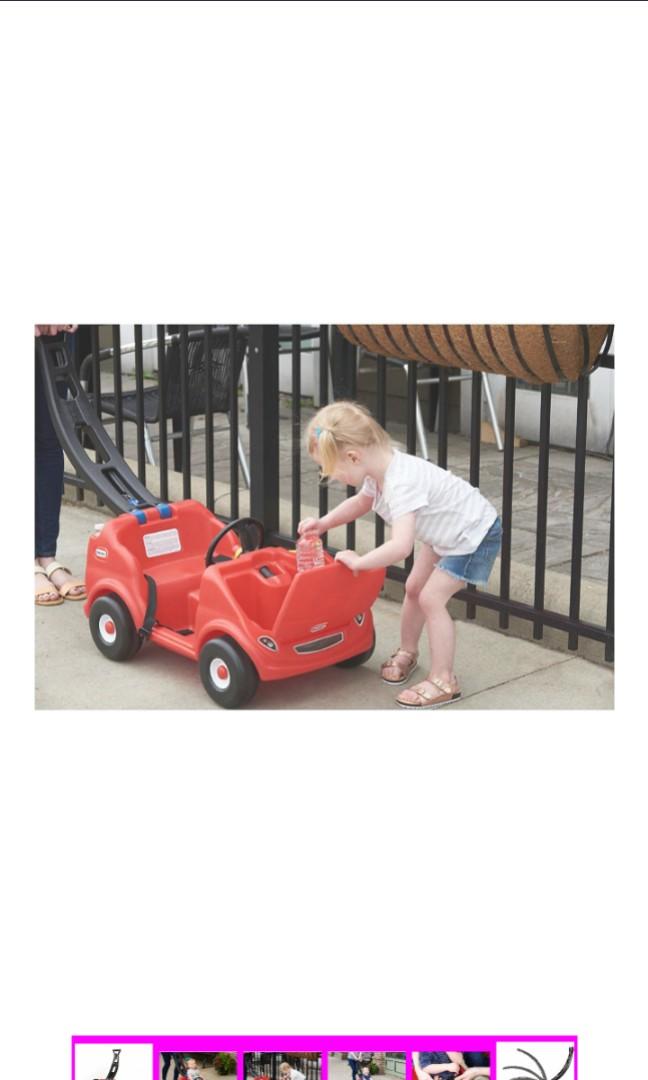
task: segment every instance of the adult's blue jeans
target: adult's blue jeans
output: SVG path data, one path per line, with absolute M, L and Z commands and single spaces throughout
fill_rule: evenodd
M 50 417 L 38 360 L 36 358 L 35 371 L 35 557 L 55 557 L 59 530 L 60 509 L 63 491 L 64 455 Z M 74 348 L 73 341 L 75 335 L 65 335 L 66 343 L 69 351 Z M 61 386 L 59 391 L 64 397 L 65 387 Z
M 464 1059 L 468 1067 L 484 1066 L 488 1066 L 490 1062 L 490 1056 L 488 1052 L 466 1051 L 464 1054 Z
M 167 1075 L 169 1071 L 172 1061 L 174 1066 L 174 1080 L 178 1080 L 181 1074 L 180 1055 L 168 1053 L 162 1053 L 163 1064 L 162 1073 L 162 1080 L 166 1080 Z

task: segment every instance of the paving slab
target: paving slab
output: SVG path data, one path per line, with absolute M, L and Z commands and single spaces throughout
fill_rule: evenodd
M 559 702 L 562 710 L 597 710 L 613 708 L 613 673 L 604 667 L 576 657 L 570 659 L 563 657 L 547 668 L 536 670 L 513 681 L 507 681 L 468 698 L 463 704 L 466 709 L 493 709 L 506 710 L 522 708 L 526 710 L 546 710 L 549 695 L 550 700 Z M 523 701 L 523 705 L 515 704 L 516 699 Z

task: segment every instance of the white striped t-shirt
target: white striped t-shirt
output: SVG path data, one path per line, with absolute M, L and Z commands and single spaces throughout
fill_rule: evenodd
M 415 512 L 416 538 L 431 546 L 439 556 L 468 554 L 475 551 L 497 517 L 497 510 L 479 491 L 465 480 L 426 460 L 395 450 L 385 474 L 382 491 L 371 477 L 365 477 L 361 492 L 373 498 L 372 508 L 389 524 L 405 514 Z

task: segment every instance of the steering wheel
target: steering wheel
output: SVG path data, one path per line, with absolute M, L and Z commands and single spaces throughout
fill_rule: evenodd
M 262 547 L 264 543 L 264 526 L 260 521 L 251 517 L 244 517 L 233 520 L 221 530 L 211 542 L 207 550 L 205 558 L 205 566 L 209 567 L 213 563 L 215 550 L 225 535 L 231 530 L 235 530 L 240 540 L 244 552 L 256 550 Z

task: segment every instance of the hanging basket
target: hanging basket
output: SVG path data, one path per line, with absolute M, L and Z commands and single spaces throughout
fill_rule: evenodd
M 414 360 L 442 366 L 516 377 L 529 383 L 540 384 L 575 380 L 591 371 L 605 341 L 605 351 L 609 348 L 613 327 L 609 325 L 557 325 L 495 324 L 488 325 L 354 324 L 338 326 L 341 333 L 350 341 L 370 353 L 402 360 Z

